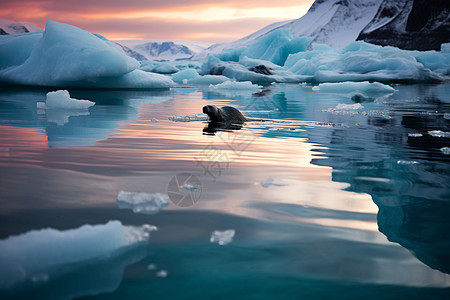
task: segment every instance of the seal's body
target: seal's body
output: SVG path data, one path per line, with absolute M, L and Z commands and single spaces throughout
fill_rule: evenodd
M 240 111 L 233 107 L 229 106 L 225 106 L 220 108 L 214 105 L 207 105 L 203 107 L 203 113 L 207 114 L 210 118 L 210 122 L 214 123 L 233 124 L 242 124 L 248 121 L 242 114 Z

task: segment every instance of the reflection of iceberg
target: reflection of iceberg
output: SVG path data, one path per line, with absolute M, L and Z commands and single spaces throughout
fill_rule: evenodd
M 30 289 L 36 288 L 44 294 L 50 292 L 45 290 L 45 285 L 56 286 L 63 284 L 57 288 L 63 295 L 57 295 L 64 298 L 115 290 L 121 281 L 122 273 L 125 266 L 138 260 L 143 255 L 132 250 L 148 241 L 150 234 L 154 227 L 147 225 L 140 227 L 123 226 L 119 221 L 111 221 L 104 225 L 85 225 L 76 229 L 61 231 L 50 229 L 29 232 L 0 241 L 0 264 L 2 271 L 0 275 L 0 293 L 10 294 L 23 293 Z M 94 274 L 101 275 L 91 282 L 87 278 L 93 279 Z M 63 278 L 76 280 L 77 284 L 73 281 L 59 280 Z M 102 267 L 108 267 L 108 273 Z M 56 294 L 51 294 L 53 298 Z
M 358 114 L 357 124 L 326 130 L 310 130 L 310 142 L 327 147 L 322 150 L 326 156 L 322 158 L 314 159 L 312 163 L 333 167 L 333 181 L 351 183 L 349 190 L 357 192 L 370 194 L 379 208 L 378 223 L 380 231 L 386 235 L 390 241 L 397 242 L 414 253 L 417 258 L 432 268 L 450 274 L 450 245 L 447 238 L 450 227 L 450 204 L 449 200 L 450 180 L 450 166 L 446 157 L 439 150 L 449 138 L 441 137 L 448 129 L 448 121 L 443 118 L 442 105 L 440 100 L 428 101 L 427 96 L 437 88 L 430 87 L 414 93 L 416 101 L 412 102 L 410 94 L 417 86 L 399 86 L 399 91 L 392 95 L 387 105 L 380 103 L 376 104 L 384 107 L 392 117 L 388 119 L 370 115 Z M 426 133 L 432 129 L 442 129 L 434 132 L 435 136 Z M 330 117 L 344 120 L 344 116 L 331 115 Z M 426 114 L 427 109 L 434 114 Z M 352 119 L 347 117 L 349 124 Z
M 171 99 L 171 91 L 126 91 L 70 90 L 71 97 L 79 99 L 89 99 L 97 103 L 86 113 L 77 111 L 61 110 L 49 110 L 37 109 L 37 103 L 46 101 L 46 90 L 34 90 L 4 89 L 0 94 L 0 106 L 2 110 L 0 117 L 0 126 L 16 126 L 32 128 L 44 128 L 48 138 L 49 146 L 80 146 L 91 145 L 98 141 L 106 138 L 118 125 L 119 121 L 138 119 L 138 109 L 142 104 L 163 102 Z

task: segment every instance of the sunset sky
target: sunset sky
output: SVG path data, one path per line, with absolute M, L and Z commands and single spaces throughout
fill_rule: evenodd
M 33 0 L 2 0 L 0 11 L 0 18 L 20 22 L 30 22 L 43 29 L 47 20 L 62 22 L 71 24 L 91 32 L 99 33 L 110 39 L 135 39 L 162 38 L 173 40 L 177 39 L 210 42 L 223 42 L 236 40 L 274 22 L 298 18 L 305 14 L 314 0 L 260 0 L 256 1 L 248 0 L 244 1 L 240 0 L 209 1 L 203 0 L 167 0 L 163 1 L 149 0 Z

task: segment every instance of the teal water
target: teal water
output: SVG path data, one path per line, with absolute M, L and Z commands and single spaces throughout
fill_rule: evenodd
M 168 91 L 116 91 L 70 90 L 71 97 L 96 101 L 89 111 L 43 111 L 36 108 L 36 103 L 45 101 L 46 90 L 16 89 L 0 89 L 0 240 L 41 228 L 74 229 L 86 224 L 104 224 L 110 220 L 119 220 L 125 225 L 153 224 L 158 227 L 147 244 L 83 264 L 66 265 L 64 270 L 34 285 L 23 285 L 13 291 L 0 290 L 0 295 L 14 299 L 59 299 L 82 298 L 118 299 L 229 299 L 345 299 L 354 298 L 381 299 L 447 299 L 450 295 L 450 157 L 442 148 L 450 146 L 450 90 L 450 84 L 435 85 L 395 85 L 395 94 L 352 100 L 348 95 L 324 93 L 302 85 L 274 85 L 259 93 L 244 91 L 219 91 L 208 88 L 181 88 Z M 200 182 L 201 193 L 193 204 L 178 206 L 172 203 L 156 215 L 139 214 L 118 207 L 116 199 L 119 190 L 167 193 L 172 179 L 181 173 L 194 175 Z M 238 130 L 227 130 L 205 135 L 206 122 L 175 122 L 167 119 L 175 115 L 196 115 L 207 104 L 236 106 L 249 118 L 265 118 L 267 122 L 250 122 Z M 231 243 L 223 246 L 209 242 L 212 231 L 234 229 L 236 233 Z M 361 102 L 362 110 L 338 110 L 336 105 Z M 443 137 L 429 131 L 443 131 Z M 160 270 L 166 270 L 167 276 L 161 276 Z

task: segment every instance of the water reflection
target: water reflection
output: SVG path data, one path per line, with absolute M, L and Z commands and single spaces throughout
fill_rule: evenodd
M 170 272 L 164 282 L 149 280 L 146 265 L 138 264 L 126 268 L 124 280 L 115 296 L 139 290 L 144 298 L 152 295 L 177 296 L 173 286 L 189 288 L 196 285 L 223 288 L 223 279 L 242 294 L 242 278 L 257 289 L 263 279 L 272 290 L 281 283 L 291 282 L 286 288 L 300 295 L 299 282 L 321 283 L 319 290 L 326 291 L 351 284 L 353 290 L 366 290 L 364 283 L 373 284 L 372 291 L 382 285 L 449 287 L 449 277 L 424 265 L 405 249 L 410 249 L 425 265 L 449 273 L 447 232 L 449 228 L 449 159 L 438 148 L 448 144 L 448 138 L 437 138 L 428 134 L 429 130 L 449 131 L 448 122 L 442 115 L 449 112 L 447 88 L 438 86 L 396 86 L 397 92 L 387 98 L 376 98 L 362 103 L 365 109 L 352 114 L 339 114 L 329 110 L 340 103 L 351 104 L 353 100 L 343 95 L 323 94 L 312 91 L 311 86 L 275 85 L 263 93 L 224 93 L 198 88 L 176 89 L 166 94 L 120 94 L 77 90 L 71 91 L 72 97 L 93 100 L 98 103 L 85 116 L 70 116 L 67 123 L 60 125 L 37 113 L 35 103 L 42 100 L 46 93 L 22 91 L 0 94 L 0 142 L 0 172 L 9 176 L 0 176 L 1 204 L 0 232 L 2 237 L 44 227 L 65 228 L 106 221 L 113 217 L 127 224 L 143 224 L 148 218 L 117 209 L 116 200 L 118 191 L 167 192 L 167 183 L 179 172 L 189 172 L 202 180 L 202 198 L 194 208 L 184 209 L 171 205 L 150 220 L 161 229 L 152 238 L 152 255 L 144 261 L 162 266 Z M 204 122 L 179 123 L 167 121 L 168 116 L 198 114 L 206 104 L 235 106 L 251 117 L 272 119 L 268 122 L 248 122 L 240 130 L 219 132 L 212 136 L 203 134 Z M 210 150 L 226 155 L 229 166 L 213 181 L 198 164 L 199 156 Z M 229 229 L 236 229 L 236 237 L 228 248 L 216 248 L 208 242 L 211 231 Z M 260 184 L 270 177 L 278 184 L 265 188 Z M 230 142 L 245 137 L 242 147 L 230 147 Z M 201 293 L 214 293 L 214 288 L 202 289 Z M 309 284 L 305 284 L 304 291 L 311 291 Z M 90 145 L 86 147 L 72 147 L 68 145 Z M 420 132 L 422 137 L 408 136 Z
M 106 139 L 119 125 L 120 121 L 134 120 L 138 119 L 138 108 L 145 103 L 160 103 L 172 98 L 170 91 L 107 91 L 85 90 L 70 90 L 71 97 L 79 99 L 88 99 L 97 103 L 87 111 L 59 110 L 45 110 L 37 108 L 37 102 L 45 102 L 47 90 L 23 89 L 10 89 L 2 88 L 0 92 L 0 126 L 15 126 L 41 129 L 47 135 L 49 146 L 89 146 L 100 140 Z
M 444 118 L 444 114 L 450 112 L 449 94 L 441 93 L 449 87 L 445 85 L 441 87 L 419 87 L 397 87 L 399 91 L 386 101 L 378 104 L 378 110 L 382 109 L 389 118 L 374 116 L 358 116 L 358 124 L 331 130 L 328 141 L 323 139 L 323 132 L 313 129 L 310 133 L 310 141 L 326 146 L 325 154 L 326 158 L 314 159 L 313 163 L 320 165 L 333 167 L 333 181 L 350 183 L 348 190 L 360 193 L 368 193 L 379 208 L 377 219 L 379 230 L 387 236 L 390 241 L 398 243 L 415 254 L 417 258 L 432 268 L 448 273 L 450 272 L 450 245 L 446 237 L 450 227 L 450 158 L 438 150 L 450 144 L 450 138 L 430 136 L 427 131 L 435 130 L 450 131 L 450 121 Z M 421 133 L 422 136 L 408 136 L 412 133 Z M 333 119 L 339 116 L 328 116 Z

